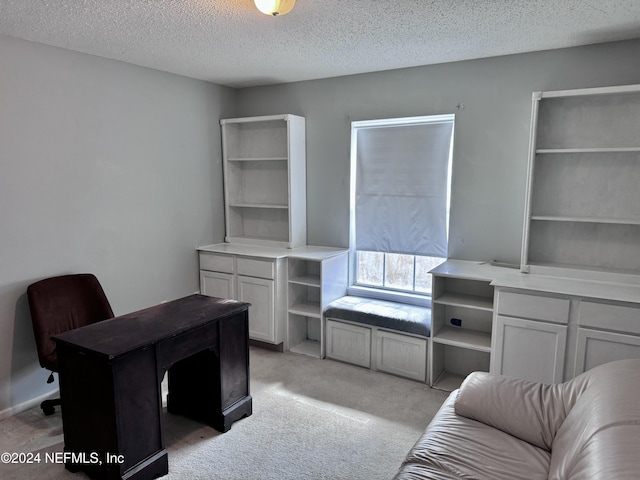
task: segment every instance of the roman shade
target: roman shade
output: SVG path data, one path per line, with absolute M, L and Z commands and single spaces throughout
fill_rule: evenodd
M 453 115 L 443 115 L 429 121 L 416 121 L 381 126 L 375 122 L 354 122 L 357 134 L 355 207 L 356 221 L 356 249 L 361 250 L 430 256 L 446 258 L 447 254 L 450 165 L 454 122 Z

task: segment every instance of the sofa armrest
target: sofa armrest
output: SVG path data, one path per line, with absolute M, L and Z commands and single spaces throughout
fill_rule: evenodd
M 501 376 L 492 375 L 484 372 L 474 372 L 467 377 L 461 386 L 455 402 L 455 414 L 478 421 L 498 429 L 529 443 L 551 452 L 551 446 L 556 433 L 567 415 L 567 405 L 563 401 L 563 385 L 549 385 Z

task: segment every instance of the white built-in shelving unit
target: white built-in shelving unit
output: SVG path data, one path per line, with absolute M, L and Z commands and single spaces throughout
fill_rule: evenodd
M 231 243 L 258 244 L 276 247 L 291 248 L 306 245 L 306 173 L 305 118 L 293 115 L 286 114 L 221 120 L 223 153 L 226 234 L 225 241 Z
M 490 371 L 494 296 L 492 281 L 497 276 L 504 275 L 505 269 L 481 262 L 449 260 L 430 271 L 433 277 L 432 290 L 432 314 L 430 359 L 431 373 L 431 386 L 449 391 L 458 388 L 464 377 L 473 371 Z
M 640 85 L 623 86 L 533 93 L 533 99 L 528 181 L 521 267 L 524 272 L 564 275 L 617 280 L 624 276 L 640 274 L 640 151 Z
M 309 246 L 303 249 L 295 249 L 287 256 L 288 268 L 288 328 L 289 350 L 297 353 L 301 353 L 322 358 L 325 356 L 323 310 L 332 301 L 345 295 L 346 291 L 348 275 L 348 251 L 344 249 Z

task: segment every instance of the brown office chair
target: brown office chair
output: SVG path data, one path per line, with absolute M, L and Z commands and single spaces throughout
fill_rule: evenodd
M 40 365 L 52 372 L 47 382 L 53 382 L 53 373 L 58 371 L 56 344 L 50 337 L 67 331 L 114 317 L 113 312 L 106 296 L 97 278 L 91 274 L 73 274 L 49 278 L 34 283 L 28 287 L 27 293 Z M 60 405 L 60 399 L 50 399 L 42 402 L 41 407 L 45 415 L 50 415 L 55 412 L 55 405 Z

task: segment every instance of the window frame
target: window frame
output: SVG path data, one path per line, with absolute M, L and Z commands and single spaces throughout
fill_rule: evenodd
M 431 115 L 355 121 L 351 121 L 350 156 L 350 206 L 349 229 L 349 251 L 350 261 L 348 294 L 426 306 L 431 306 L 431 293 L 421 293 L 382 287 L 375 287 L 357 284 L 358 264 L 358 252 L 356 248 L 356 228 L 355 220 L 356 210 L 357 148 L 357 129 L 370 127 L 407 126 L 449 121 L 453 122 L 453 129 L 451 135 L 451 143 L 448 162 L 446 211 L 447 215 L 446 230 L 447 238 L 449 234 L 453 154 L 455 132 L 455 114 L 443 114 L 441 115 Z M 381 252 L 386 254 L 394 252 Z M 416 274 L 414 269 L 414 279 Z

